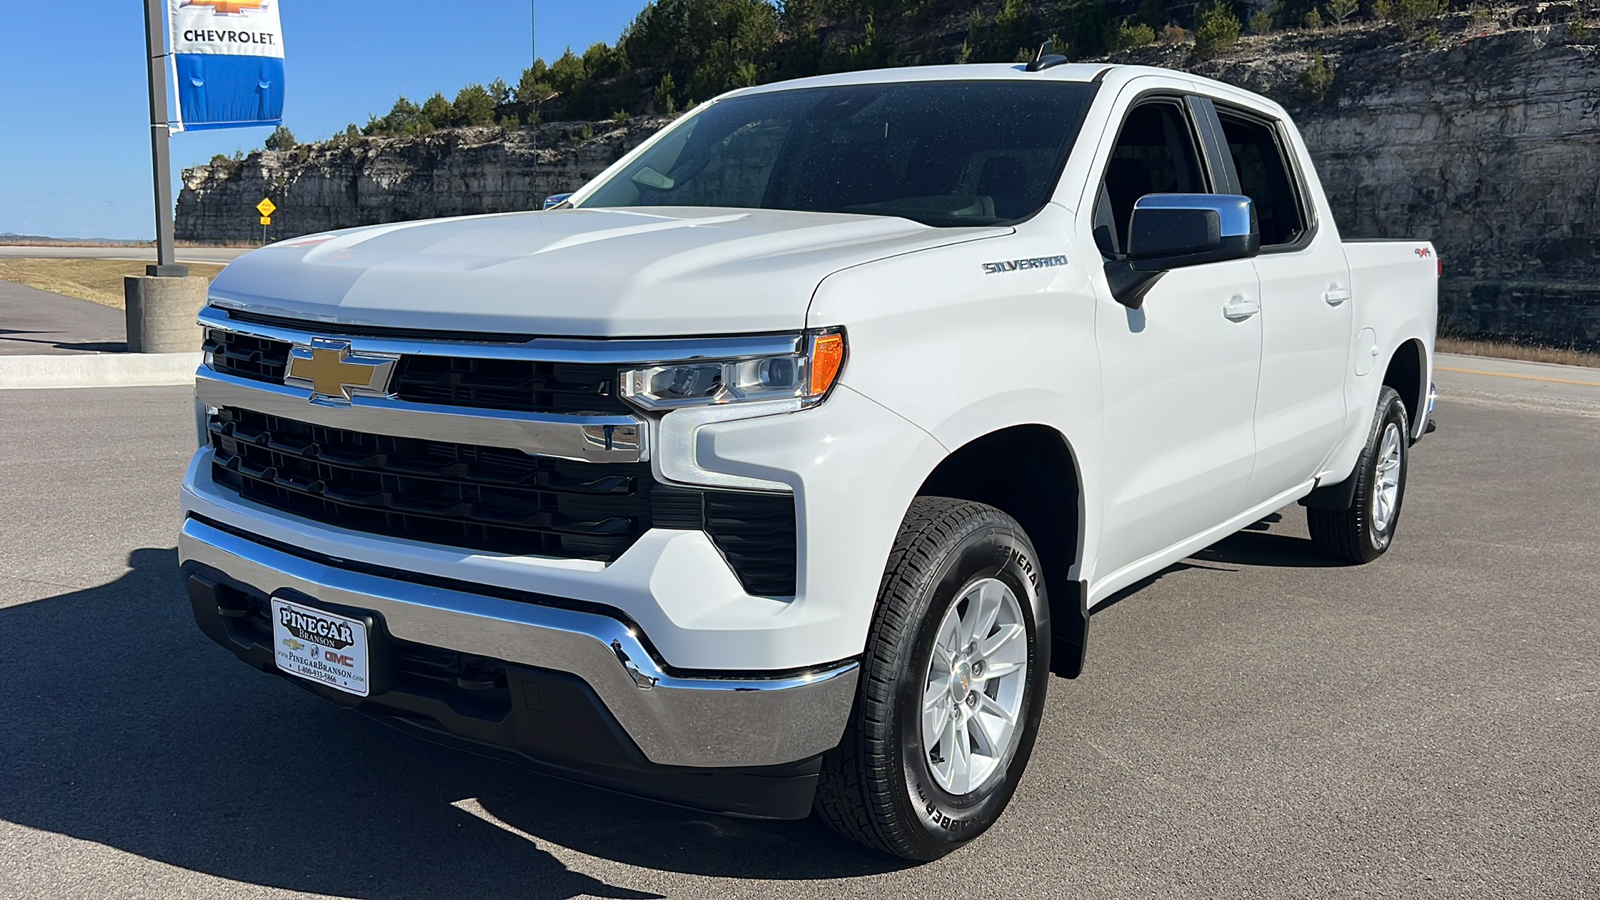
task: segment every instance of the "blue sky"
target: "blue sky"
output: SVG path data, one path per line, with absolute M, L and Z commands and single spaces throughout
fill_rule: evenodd
M 0 173 L 0 232 L 76 237 L 153 238 L 154 226 L 141 0 L 0 0 Z M 450 97 L 465 83 L 501 77 L 513 84 L 530 61 L 530 0 L 420 1 L 280 0 L 286 53 L 285 123 L 301 141 L 319 138 L 387 111 L 399 94 L 419 101 L 438 90 Z M 570 44 L 578 53 L 595 41 L 613 42 L 647 0 L 538 0 L 538 53 L 549 61 Z M 259 147 L 271 129 L 249 128 L 173 135 L 174 196 L 179 169 L 208 161 L 215 154 Z

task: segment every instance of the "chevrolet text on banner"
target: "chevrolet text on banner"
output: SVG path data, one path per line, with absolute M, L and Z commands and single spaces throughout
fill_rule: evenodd
M 179 128 L 189 130 L 279 124 L 282 116 L 284 68 L 278 0 L 169 0 L 176 89 L 179 105 Z

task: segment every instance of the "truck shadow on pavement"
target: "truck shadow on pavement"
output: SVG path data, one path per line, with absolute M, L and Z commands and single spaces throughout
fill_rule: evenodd
M 13 349 L 5 347 L 5 342 L 45 345 L 58 350 L 85 352 L 125 352 L 127 348 L 126 341 L 106 341 L 66 342 L 50 338 L 35 338 L 21 336 L 39 334 L 56 334 L 56 332 L 45 332 L 0 328 L 0 350 Z
M 1273 513 L 1266 518 L 1193 554 L 1192 559 L 1212 563 L 1263 567 L 1324 568 L 1346 565 L 1319 553 L 1309 538 L 1269 531 L 1270 526 L 1282 522 L 1281 513 Z
M 1241 530 L 1110 595 L 1094 606 L 1093 613 L 1103 613 L 1124 600 L 1140 593 L 1169 575 L 1192 569 L 1203 569 L 1225 572 L 1238 571 L 1236 567 L 1326 568 L 1345 565 L 1320 554 L 1309 538 L 1269 531 L 1272 527 L 1284 521 L 1283 514 L 1275 512 Z
M 591 855 L 584 868 L 603 870 L 628 866 L 714 876 L 760 879 L 815 879 L 886 872 L 902 864 L 846 842 L 818 822 L 750 822 L 681 810 L 551 779 L 502 762 L 421 742 L 328 704 L 286 682 L 246 667 L 195 629 L 172 549 L 140 549 L 130 554 L 130 571 L 112 583 L 0 610 L 0 818 L 223 878 L 298 891 L 357 897 L 658 897 L 657 893 L 614 886 L 569 868 L 562 858 Z

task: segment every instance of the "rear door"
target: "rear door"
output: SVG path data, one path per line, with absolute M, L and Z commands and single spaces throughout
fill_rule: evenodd
M 1246 505 L 1255 505 L 1304 483 L 1318 471 L 1343 433 L 1346 410 L 1344 392 L 1352 335 L 1352 297 L 1349 271 L 1341 243 L 1331 222 L 1318 222 L 1286 125 L 1268 114 L 1216 100 L 1215 113 L 1228 156 L 1225 176 L 1234 179 L 1234 191 L 1251 197 L 1261 229 L 1262 249 L 1254 264 L 1261 291 L 1262 362 L 1255 417 L 1256 466 L 1245 495 Z
M 1239 512 L 1254 457 L 1253 421 L 1262 335 L 1260 316 L 1238 312 L 1258 298 L 1255 270 L 1248 259 L 1195 266 L 1168 273 L 1148 292 L 1140 309 L 1128 309 L 1114 300 L 1103 276 L 1093 279 L 1097 296 L 1096 330 L 1104 396 L 1103 530 L 1094 570 L 1100 580 L 1228 520 Z M 1134 98 L 1119 117 L 1114 142 L 1100 149 L 1083 207 L 1094 211 L 1088 223 L 1103 257 L 1114 258 L 1126 244 L 1128 222 L 1135 200 L 1149 193 L 1204 193 L 1213 190 L 1215 162 L 1203 156 L 1191 99 L 1178 94 L 1140 92 L 1130 85 Z

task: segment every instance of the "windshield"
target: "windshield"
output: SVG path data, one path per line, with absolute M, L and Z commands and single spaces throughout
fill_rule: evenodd
M 1047 202 L 1097 86 L 1057 81 L 936 81 L 807 88 L 735 97 L 717 102 L 674 127 L 629 166 L 604 182 L 579 205 L 585 207 L 677 206 L 755 208 L 897 216 L 936 226 L 965 226 L 1007 223 L 1031 216 Z

